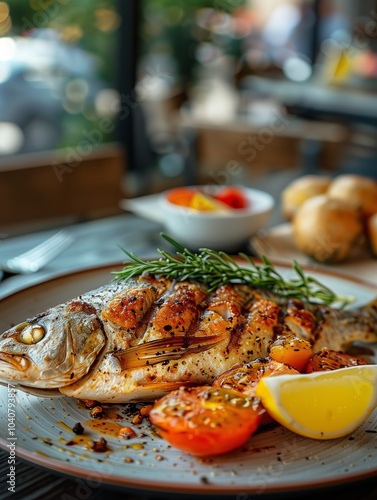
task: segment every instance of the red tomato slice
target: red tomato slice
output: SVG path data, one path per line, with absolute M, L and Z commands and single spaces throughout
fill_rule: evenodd
M 210 386 L 203 386 L 191 388 L 183 387 L 168 394 L 156 402 L 149 414 L 149 418 L 152 424 L 156 426 L 161 436 L 174 446 L 188 453 L 198 456 L 208 456 L 226 453 L 241 446 L 248 440 L 258 427 L 264 411 L 257 399 L 246 397 L 238 392 Z
M 223 188 L 216 196 L 216 199 L 231 207 L 235 209 L 243 209 L 248 207 L 249 203 L 247 198 L 243 192 L 239 189 L 234 187 Z

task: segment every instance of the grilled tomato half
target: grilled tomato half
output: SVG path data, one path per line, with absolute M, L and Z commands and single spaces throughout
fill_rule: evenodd
M 235 391 L 209 386 L 188 388 L 183 387 L 164 396 L 156 402 L 149 414 L 150 421 L 158 430 L 160 435 L 172 445 L 190 454 L 198 456 L 208 456 L 226 453 L 243 445 L 256 430 L 265 411 L 257 399 L 248 397 Z

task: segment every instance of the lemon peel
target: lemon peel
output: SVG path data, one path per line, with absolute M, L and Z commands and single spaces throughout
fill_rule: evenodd
M 321 440 L 339 438 L 351 433 L 365 421 L 377 406 L 377 365 L 365 365 L 344 368 L 336 370 L 303 374 L 282 375 L 262 378 L 256 389 L 256 394 L 261 400 L 264 407 L 275 420 L 288 429 L 302 436 Z

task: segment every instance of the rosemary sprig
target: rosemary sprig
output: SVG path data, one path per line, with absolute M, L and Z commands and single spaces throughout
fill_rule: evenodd
M 130 260 L 121 271 L 113 273 L 116 279 L 127 279 L 144 274 L 151 274 L 164 276 L 181 281 L 193 280 L 205 283 L 211 292 L 221 285 L 232 282 L 243 283 L 255 288 L 264 289 L 284 297 L 301 299 L 313 303 L 329 305 L 338 304 L 341 308 L 355 300 L 351 297 L 342 297 L 337 295 L 329 288 L 313 277 L 305 274 L 301 266 L 294 260 L 292 268 L 296 274 L 292 279 L 286 279 L 281 275 L 266 257 L 262 257 L 262 264 L 257 264 L 247 255 L 240 252 L 239 256 L 246 260 L 247 266 L 241 266 L 230 256 L 225 252 L 202 248 L 197 253 L 189 250 L 162 232 L 162 237 L 176 249 L 175 257 L 162 249 L 156 249 L 161 256 L 158 260 L 143 260 L 133 253 L 122 249 Z

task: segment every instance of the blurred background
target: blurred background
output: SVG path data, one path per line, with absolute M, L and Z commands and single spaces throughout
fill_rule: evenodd
M 373 0 L 356 1 L 326 0 L 82 0 L 0 0 L 0 224 L 2 233 L 11 234 L 59 221 L 83 220 L 118 213 L 121 199 L 157 192 L 174 186 L 197 183 L 242 184 L 253 187 L 269 184 L 277 191 L 293 178 L 301 174 L 324 171 L 329 173 L 354 172 L 376 177 L 377 141 L 377 2 Z

